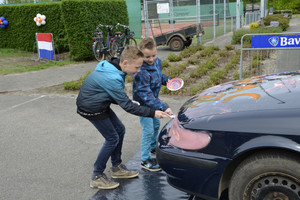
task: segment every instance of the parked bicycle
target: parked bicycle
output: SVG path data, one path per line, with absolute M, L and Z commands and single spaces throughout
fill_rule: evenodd
M 130 31 L 129 27 L 125 25 L 119 23 L 114 27 L 118 27 L 119 26 L 124 28 L 124 32 L 115 32 L 114 36 L 114 40 L 112 46 L 113 52 L 115 57 L 120 57 L 120 56 L 126 45 L 133 45 L 137 46 L 137 42 L 136 41 L 133 37 L 134 36 L 134 32 Z
M 93 52 L 95 57 L 98 61 L 102 61 L 104 59 L 112 57 L 115 54 L 113 50 L 112 45 L 114 40 L 113 25 L 104 25 L 100 24 L 96 27 L 96 31 L 94 33 L 94 37 L 92 38 L 94 42 L 92 48 L 93 48 Z M 107 31 L 106 41 L 104 41 L 103 31 L 100 29 L 103 27 L 105 27 Z

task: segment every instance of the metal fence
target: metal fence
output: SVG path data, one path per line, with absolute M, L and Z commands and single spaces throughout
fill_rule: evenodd
M 204 1 L 196 0 L 158 0 L 154 1 L 148 0 L 144 0 L 142 9 L 143 33 L 143 37 L 154 36 L 171 31 L 172 32 L 183 28 L 192 24 L 199 24 L 201 23 L 204 28 L 205 34 L 200 37 L 202 42 L 213 40 L 217 37 L 232 31 L 241 26 L 243 22 L 243 3 L 242 1 L 239 7 L 239 20 L 237 20 L 237 3 L 230 3 L 225 0 L 208 0 Z M 236 25 L 240 22 L 239 26 Z
M 296 33 L 288 33 L 248 34 L 244 35 L 241 39 L 241 46 L 240 69 L 240 79 L 253 76 L 265 74 L 276 73 L 282 72 L 300 70 L 300 32 Z M 266 38 L 270 38 L 266 41 L 271 47 L 263 47 L 255 48 L 252 41 L 254 36 L 263 36 Z M 245 47 L 245 41 L 251 42 L 251 47 Z M 246 46 L 250 45 L 248 42 Z M 288 47 L 284 47 L 285 44 Z
M 255 11 L 253 12 L 246 12 L 245 15 L 245 20 L 244 24 L 247 25 L 248 25 L 253 22 L 258 22 L 260 20 L 261 16 L 261 12 L 259 11 Z

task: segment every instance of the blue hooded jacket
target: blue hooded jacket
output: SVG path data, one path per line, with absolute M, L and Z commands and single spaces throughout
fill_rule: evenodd
M 134 100 L 139 102 L 141 105 L 146 106 L 152 108 L 156 110 L 160 110 L 165 111 L 169 106 L 158 98 L 159 93 L 161 88 L 161 85 L 166 85 L 167 81 L 171 78 L 162 73 L 162 66 L 161 59 L 157 57 L 153 65 L 149 65 L 144 61 L 142 67 L 141 65 L 140 71 L 134 75 L 133 88 L 133 98 Z
M 121 107 L 126 111 L 132 114 L 140 116 L 150 117 L 154 117 L 155 113 L 155 110 L 140 106 L 132 102 L 127 95 L 124 90 L 125 82 L 125 78 L 126 74 L 122 72 L 119 63 L 119 59 L 113 58 L 111 62 L 105 61 L 101 61 L 97 66 L 95 70 L 87 76 L 83 83 L 77 98 L 76 105 L 77 103 L 77 112 L 82 116 L 88 119 L 103 119 L 109 116 L 110 104 L 113 103 L 117 104 Z

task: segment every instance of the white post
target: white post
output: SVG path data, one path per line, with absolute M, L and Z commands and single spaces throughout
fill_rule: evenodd
M 265 15 L 264 13 L 265 11 L 265 0 L 261 0 L 260 9 L 260 16 L 262 19 Z
M 173 13 L 173 0 L 169 0 L 170 4 L 170 17 L 171 31 L 172 32 L 174 31 L 174 27 L 173 20 L 174 22 L 173 18 L 174 20 Z
M 196 0 L 197 2 L 196 10 L 197 9 L 196 11 L 197 15 L 197 25 L 199 28 L 199 26 L 201 22 L 200 16 L 201 18 L 200 11 L 200 0 Z M 198 35 L 197 40 L 197 44 L 200 45 L 201 43 L 201 38 L 202 32 L 201 35 Z
M 213 26 L 214 36 L 213 40 L 215 40 L 216 36 L 216 22 L 215 24 L 216 20 L 215 17 L 216 11 L 215 4 L 215 0 L 213 0 Z
M 224 35 L 225 35 L 227 31 L 226 28 L 226 24 L 227 20 L 226 15 L 226 0 L 224 0 Z
M 240 28 L 240 0 L 237 0 L 236 7 L 236 30 L 239 30 Z
M 144 16 L 145 30 L 145 36 L 148 37 L 149 37 L 149 26 L 148 15 L 147 0 L 143 0 L 144 8 Z

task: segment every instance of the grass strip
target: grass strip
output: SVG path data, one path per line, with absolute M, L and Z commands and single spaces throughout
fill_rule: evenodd
M 32 66 L 27 66 L 16 68 L 12 68 L 0 69 L 0 75 L 5 75 L 15 73 L 19 73 L 32 71 L 36 71 L 44 69 L 55 66 L 62 66 L 72 64 L 76 64 L 79 62 L 72 62 L 68 60 L 63 60 L 65 61 L 50 61 L 44 64 Z

